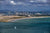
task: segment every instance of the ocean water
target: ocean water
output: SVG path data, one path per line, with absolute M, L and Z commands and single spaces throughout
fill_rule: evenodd
M 17 20 L 13 22 L 6 22 L 8 23 L 4 22 L 0 22 L 0 33 L 50 33 L 50 17 L 46 18 L 33 18 L 29 19 Z

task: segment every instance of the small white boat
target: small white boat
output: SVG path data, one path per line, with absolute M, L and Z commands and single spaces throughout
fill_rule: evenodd
M 16 29 L 16 26 L 13 28 Z

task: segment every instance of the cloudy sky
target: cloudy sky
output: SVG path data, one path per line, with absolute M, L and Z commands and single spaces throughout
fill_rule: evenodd
M 45 10 L 49 11 L 50 9 L 50 0 L 0 0 L 0 10 L 7 10 L 20 11 L 47 11 Z

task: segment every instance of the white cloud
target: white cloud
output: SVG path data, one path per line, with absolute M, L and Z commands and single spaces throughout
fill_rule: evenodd
M 47 2 L 47 0 L 42 0 L 43 2 Z
M 27 6 L 25 5 L 30 5 L 30 4 L 22 2 L 17 2 L 16 5 L 22 5 Z
M 22 2 L 18 2 L 15 4 L 20 5 L 25 4 Z
M 17 5 L 22 5 L 26 6 L 27 5 L 31 5 L 28 3 L 22 2 L 18 2 L 10 1 L 10 4 Z
M 16 5 L 16 3 L 14 1 L 10 1 L 11 4 Z
M 39 2 L 47 2 L 47 0 L 36 0 Z
M 36 2 L 32 0 L 31 0 L 28 2 Z
M 24 2 L 20 1 L 19 2 L 13 1 L 13 0 L 5 0 L 5 1 L 0 1 L 1 4 L 10 4 L 10 5 L 24 5 L 24 6 L 27 6 L 27 5 L 35 5 L 33 4 L 35 2 L 35 3 L 41 3 L 42 2 L 42 3 L 47 3 L 47 0 L 29 0 L 29 1 L 24 1 Z M 38 6 L 43 6 L 43 4 L 37 4 Z M 44 4 L 44 5 L 48 5 L 48 4 Z M 36 5 L 35 6 L 36 6 Z
M 14 3 L 14 1 L 9 1 L 12 3 Z

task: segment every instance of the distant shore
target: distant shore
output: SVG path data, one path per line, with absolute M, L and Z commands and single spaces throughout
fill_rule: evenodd
M 37 16 L 32 17 L 28 17 L 22 16 L 0 16 L 0 22 L 13 22 L 17 20 L 27 19 L 34 18 L 45 18 L 50 17 L 50 16 L 39 16 L 35 17 Z
M 24 17 L 26 18 L 21 18 L 10 21 L 10 22 L 14 22 L 18 20 L 28 19 L 35 18 L 49 18 L 47 17 Z

